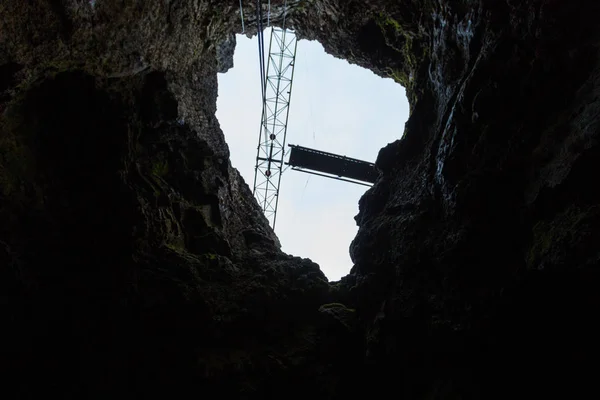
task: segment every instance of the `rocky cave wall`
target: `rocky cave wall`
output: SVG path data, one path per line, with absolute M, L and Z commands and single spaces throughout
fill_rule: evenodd
M 538 397 L 593 392 L 597 339 L 600 195 L 593 181 L 598 170 L 599 79 L 598 50 L 600 5 L 586 1 L 527 0 L 453 1 L 329 0 L 289 1 L 289 20 L 300 37 L 319 40 L 328 52 L 393 79 L 406 88 L 412 111 L 402 139 L 382 149 L 377 160 L 381 178 L 360 200 L 359 231 L 350 248 L 355 266 L 340 282 L 328 283 L 316 263 L 284 254 L 241 176 L 229 163 L 227 146 L 216 119 L 217 73 L 231 67 L 235 32 L 241 32 L 236 1 L 5 0 L 0 7 L 0 266 L 3 326 L 1 376 L 6 379 L 5 391 L 21 398 L 58 394 L 63 397 L 156 396 L 231 396 L 235 398 L 340 398 L 392 394 L 411 399 Z M 256 30 L 255 2 L 244 2 L 248 34 Z M 278 22 L 283 2 L 273 1 L 273 19 Z

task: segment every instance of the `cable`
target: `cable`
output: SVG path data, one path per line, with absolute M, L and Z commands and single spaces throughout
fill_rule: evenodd
M 307 91 L 307 95 L 309 110 L 309 119 L 311 126 L 313 140 L 313 144 L 316 146 L 317 142 L 316 141 L 316 136 L 315 121 L 313 112 L 312 95 L 312 87 Z M 309 65 L 310 57 L 307 57 L 306 53 L 303 51 L 301 54 L 302 59 L 305 60 L 303 64 L 304 66 L 303 68 L 305 72 L 306 77 L 308 78 L 312 75 L 310 75 Z M 310 83 L 310 78 L 309 81 Z
M 285 0 L 284 3 L 283 12 L 283 16 L 282 29 L 286 30 L 286 24 L 287 6 L 287 0 Z
M 244 34 L 245 33 L 244 18 L 242 3 L 242 0 L 240 0 L 240 11 L 242 26 L 242 34 Z
M 264 54 L 264 38 L 262 22 L 262 8 L 259 0 L 257 0 L 257 29 L 259 52 L 259 66 L 261 81 L 261 89 L 263 105 L 265 101 L 266 92 Z
M 258 42 L 259 64 L 259 70 L 261 86 L 261 96 L 264 104 L 265 93 L 264 84 L 264 65 L 262 37 L 262 27 L 260 7 L 260 2 L 261 1 L 257 0 L 257 8 L 256 12 L 257 18 L 257 30 Z
M 312 96 L 312 91 L 310 90 L 309 89 L 308 94 L 309 112 L 312 131 L 313 131 L 313 143 L 316 145 L 315 122 L 313 111 Z M 311 76 L 309 71 L 308 68 L 308 63 L 309 57 L 306 57 L 305 60 L 306 69 L 307 73 L 307 77 Z
M 306 189 L 309 182 L 311 176 L 309 175 L 306 181 L 305 185 L 301 194 L 301 196 L 300 200 L 302 200 Z

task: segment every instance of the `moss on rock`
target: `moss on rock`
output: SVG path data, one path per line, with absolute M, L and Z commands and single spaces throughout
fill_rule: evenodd
M 563 263 L 578 259 L 581 264 L 585 265 L 588 257 L 593 257 L 588 261 L 596 261 L 598 253 L 590 254 L 587 245 L 594 237 L 598 238 L 594 226 L 600 222 L 600 206 L 592 206 L 583 208 L 573 205 L 552 219 L 538 222 L 533 228 L 532 244 L 528 252 L 527 261 L 528 267 L 532 269 L 543 269 L 560 267 Z

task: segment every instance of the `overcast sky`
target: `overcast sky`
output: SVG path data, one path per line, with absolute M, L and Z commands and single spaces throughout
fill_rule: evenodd
M 326 54 L 319 42 L 298 41 L 288 127 L 287 142 L 359 159 L 374 162 L 381 147 L 401 137 L 408 114 L 408 106 L 404 89 L 390 79 L 382 79 L 371 72 Z M 313 175 L 288 169 L 282 176 L 276 230 L 284 252 L 311 259 L 319 265 L 330 281 L 338 280 L 349 272 L 352 265 L 349 255 L 349 246 L 358 229 L 353 218 L 358 212 L 358 200 L 368 187 Z M 219 95 L 217 105 L 217 115 L 231 152 L 231 161 L 249 185 L 253 184 L 256 153 L 262 108 L 258 67 L 257 37 L 251 39 L 238 35 L 233 68 L 225 74 L 219 74 Z M 265 31 L 265 43 L 269 42 L 269 31 Z

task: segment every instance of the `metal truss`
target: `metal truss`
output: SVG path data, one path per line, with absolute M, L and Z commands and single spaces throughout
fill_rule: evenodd
M 257 152 L 253 193 L 273 229 L 275 226 L 281 177 L 283 171 L 287 128 L 297 45 L 297 39 L 294 31 L 275 27 L 271 27 L 271 31 L 266 72 L 263 94 L 263 107 Z
M 293 171 L 294 170 L 343 181 L 368 186 L 373 186 L 379 175 L 374 163 L 373 163 L 322 151 L 318 150 L 290 144 L 291 152 L 287 165 L 291 166 Z
M 346 182 L 353 183 L 369 187 L 371 187 L 374 185 L 372 183 L 362 182 L 364 181 L 355 180 L 344 178 L 340 176 L 331 175 L 324 173 L 320 173 L 305 169 L 301 167 L 292 167 L 292 170 L 311 174 L 319 176 L 333 179 Z

